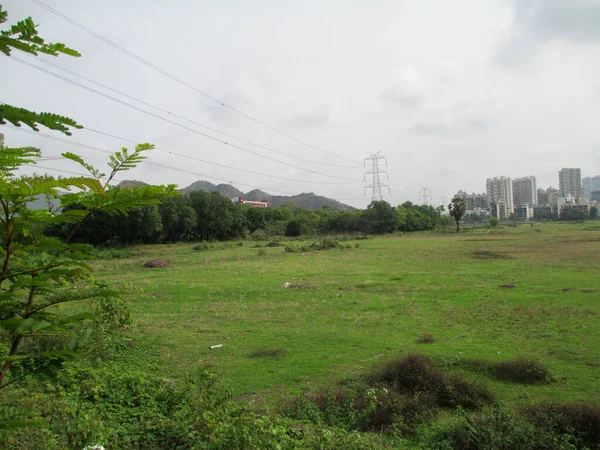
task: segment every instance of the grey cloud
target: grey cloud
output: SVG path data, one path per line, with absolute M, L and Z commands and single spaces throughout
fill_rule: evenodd
M 319 108 L 306 113 L 299 113 L 282 120 L 284 125 L 297 128 L 305 128 L 324 127 L 330 123 L 330 113 L 328 108 Z
M 411 134 L 420 135 L 432 135 L 449 136 L 466 135 L 481 132 L 487 129 L 491 126 L 490 122 L 482 118 L 474 118 L 470 119 L 464 119 L 453 123 L 431 122 L 424 122 L 418 123 L 409 128 L 408 130 Z
M 404 92 L 396 87 L 391 86 L 387 89 L 381 94 L 381 99 L 386 103 L 394 105 L 398 105 L 407 108 L 411 109 L 416 107 L 422 103 L 424 99 L 421 95 L 416 93 Z
M 536 49 L 545 42 L 558 39 L 574 42 L 600 42 L 600 3 L 596 0 L 533 0 L 529 1 L 513 0 L 514 16 L 510 35 L 499 47 L 496 52 L 495 59 L 498 64 L 511 66 L 522 63 L 535 56 Z
M 545 39 L 560 38 L 578 41 L 600 41 L 600 3 L 596 0 L 539 0 L 528 2 L 520 0 L 515 0 L 515 21 L 517 26 L 529 29 L 533 33 Z

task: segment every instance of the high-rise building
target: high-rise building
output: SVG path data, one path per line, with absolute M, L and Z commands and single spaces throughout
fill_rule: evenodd
M 548 204 L 548 197 L 545 190 L 542 188 L 538 188 L 537 191 L 537 204 L 541 206 L 544 206 Z
M 525 205 L 533 205 L 537 204 L 537 197 L 536 176 L 526 176 L 528 177 L 517 178 L 512 181 L 513 199 L 514 207 Z
M 583 190 L 583 197 L 591 201 L 591 193 L 595 191 L 600 191 L 600 176 L 597 176 L 591 177 L 587 177 L 583 178 L 582 182 Z
M 560 191 L 552 187 L 548 187 L 546 190 L 547 202 L 548 205 L 557 205 L 560 192 Z
M 465 209 L 468 211 L 473 211 L 477 209 L 487 209 L 488 205 L 487 194 L 477 194 L 475 193 L 469 194 L 462 190 L 459 190 L 455 197 L 461 198 L 465 200 Z
M 488 206 L 501 201 L 509 212 L 509 214 L 514 212 L 513 199 L 512 185 L 510 177 L 500 176 L 501 177 L 488 178 L 486 181 L 486 187 Z
M 559 171 L 559 188 L 561 197 L 567 197 L 571 196 L 577 199 L 583 197 L 582 183 L 581 176 L 581 168 L 564 168 Z

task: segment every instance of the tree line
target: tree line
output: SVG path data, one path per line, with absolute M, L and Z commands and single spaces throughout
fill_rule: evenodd
M 305 235 L 344 234 L 383 234 L 387 233 L 432 230 L 448 223 L 452 219 L 441 215 L 441 211 L 430 206 L 412 204 L 408 201 L 395 207 L 385 201 L 373 201 L 366 210 L 346 211 L 334 209 L 326 206 L 314 211 L 304 209 L 292 203 L 272 208 L 255 208 L 242 204 L 236 204 L 218 192 L 195 191 L 187 194 L 162 199 L 159 204 L 150 204 L 131 210 L 125 215 L 112 215 L 96 210 L 84 223 L 76 225 L 66 224 L 52 227 L 47 234 L 59 237 L 71 236 L 71 241 L 96 245 L 127 245 L 141 243 L 149 244 L 186 241 L 208 241 L 238 239 L 249 236 L 264 237 L 279 235 L 294 237 Z M 64 208 L 63 213 L 70 214 L 81 206 L 76 204 Z

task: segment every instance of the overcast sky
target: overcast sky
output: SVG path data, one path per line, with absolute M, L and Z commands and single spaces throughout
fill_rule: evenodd
M 419 188 L 429 185 L 434 203 L 460 190 L 484 192 L 486 177 L 536 175 L 538 187 L 557 186 L 560 167 L 581 167 L 583 176 L 600 175 L 600 0 L 400 0 L 276 1 L 40 0 L 44 3 L 195 88 L 189 88 L 152 69 L 30 1 L 0 0 L 12 23 L 30 15 L 39 26 L 40 35 L 50 42 L 63 42 L 83 53 L 83 58 L 41 56 L 37 58 L 14 51 L 13 55 L 190 128 L 186 129 L 158 119 L 0 55 L 0 102 L 74 117 L 82 126 L 212 162 L 301 181 L 282 180 L 242 172 L 157 151 L 151 153 L 148 160 L 177 170 L 146 164 L 120 177 L 159 184 L 174 183 L 184 187 L 201 178 L 214 183 L 230 182 L 245 192 L 257 187 L 273 194 L 315 192 L 363 208 L 370 202 L 370 192 L 363 198 L 363 160 L 372 151 L 387 157 L 391 194 L 384 188 L 384 199 L 394 204 L 419 200 Z M 70 150 L 101 166 L 106 154 L 1 127 L 9 146 L 35 145 L 48 157 Z M 76 130 L 69 140 L 112 151 L 132 144 L 85 130 Z M 46 60 L 172 113 L 161 112 L 42 63 Z M 201 90 L 241 112 L 309 145 L 287 138 L 199 94 Z M 300 167 L 295 168 L 213 141 L 192 130 L 219 137 L 246 149 Z M 300 160 L 219 135 L 175 115 L 283 153 L 310 160 Z M 75 163 L 52 159 L 40 165 L 79 172 Z M 347 182 L 333 176 L 360 182 L 351 184 L 326 184 Z M 59 132 L 40 130 L 65 139 Z

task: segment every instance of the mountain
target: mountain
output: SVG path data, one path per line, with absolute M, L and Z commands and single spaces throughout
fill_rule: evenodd
M 220 193 L 225 196 L 230 198 L 243 196 L 245 194 L 243 192 L 238 190 L 230 184 L 223 184 L 215 185 L 209 182 L 202 180 L 200 180 L 193 183 L 189 186 L 180 190 L 181 193 L 186 194 L 195 191 L 207 191 L 209 192 L 216 191 Z
M 135 180 L 125 180 L 121 182 L 115 187 L 124 188 L 128 188 L 144 186 L 148 186 L 148 184 L 147 183 Z
M 199 180 L 184 188 L 178 191 L 184 194 L 196 191 L 206 191 L 211 192 L 216 191 L 229 198 L 243 197 L 245 200 L 256 201 L 268 200 L 272 206 L 279 206 L 288 203 L 292 203 L 302 208 L 310 210 L 315 210 L 327 205 L 332 209 L 345 210 L 351 211 L 357 209 L 350 206 L 329 198 L 317 195 L 313 193 L 304 193 L 292 196 L 284 196 L 272 195 L 258 189 L 252 190 L 246 193 L 239 190 L 230 184 L 220 184 L 216 185 L 204 180 Z M 126 188 L 146 185 L 146 183 L 133 180 L 125 180 L 117 186 Z
M 327 205 L 334 209 L 343 210 L 355 210 L 355 208 L 332 199 L 310 193 L 304 193 L 293 196 L 282 196 L 272 195 L 258 189 L 253 190 L 245 193 L 228 184 L 223 184 L 215 185 L 209 182 L 203 180 L 199 180 L 187 187 L 180 190 L 183 193 L 189 193 L 195 191 L 215 191 L 220 193 L 229 198 L 242 197 L 246 200 L 253 201 L 259 201 L 266 200 L 270 201 L 271 206 L 278 206 L 291 202 L 302 208 L 310 210 L 315 210 Z

